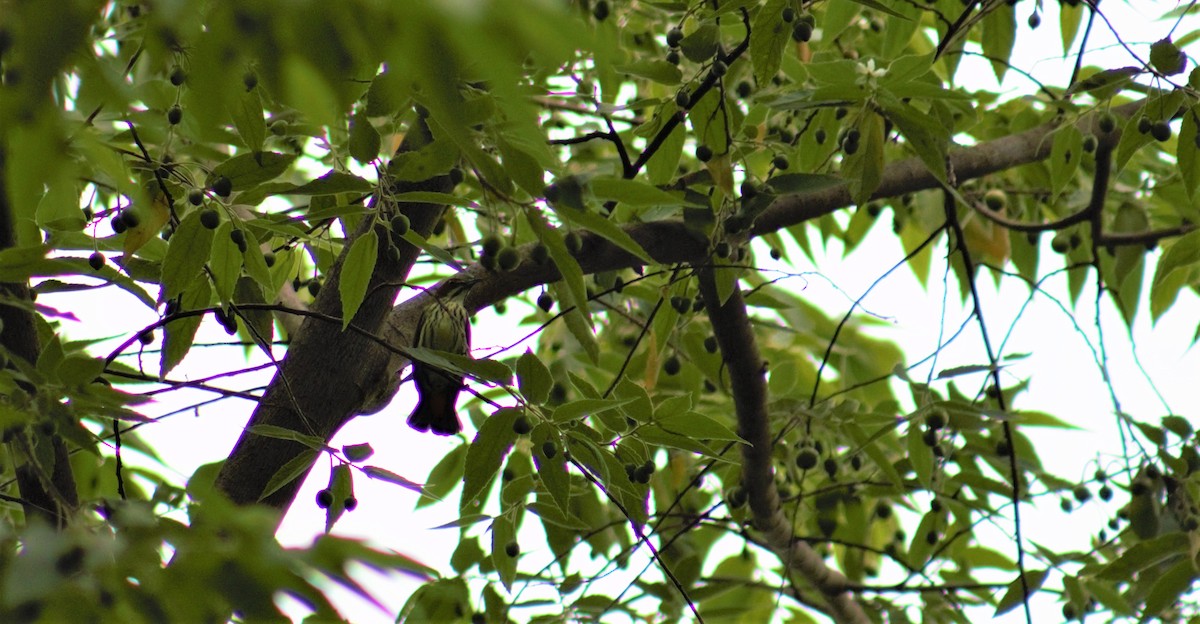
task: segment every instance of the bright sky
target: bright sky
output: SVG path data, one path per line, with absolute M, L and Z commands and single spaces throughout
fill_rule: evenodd
M 1018 398 L 1016 408 L 1047 411 L 1087 430 L 1070 432 L 1030 431 L 1046 465 L 1060 476 L 1086 478 L 1095 470 L 1094 460 L 1114 461 L 1120 451 L 1111 401 L 1086 345 L 1097 345 L 1093 290 L 1085 291 L 1076 310 L 1077 330 L 1070 317 L 1064 277 L 1049 280 L 1045 290 L 1064 304 L 1061 308 L 1046 296 L 1035 297 L 1026 309 L 1027 288 L 1011 280 L 996 293 L 990 279 L 981 280 L 987 322 L 994 345 L 1012 328 L 1005 352 L 1033 354 L 1005 370 L 1009 380 L 1031 379 L 1029 391 Z M 1118 314 L 1105 298 L 1100 310 L 1117 396 L 1126 412 L 1153 423 L 1166 413 L 1197 414 L 1195 380 L 1200 368 L 1200 356 L 1190 345 L 1200 311 L 1196 298 L 1188 293 L 1154 328 L 1143 308 L 1132 335 L 1145 373 L 1139 370 Z M 457 518 L 457 491 L 449 503 L 414 512 L 415 493 L 358 476 L 355 480 L 358 509 L 345 515 L 336 527 L 337 534 L 367 539 L 377 546 L 396 550 L 449 573 L 448 559 L 458 541 L 457 529 L 432 530 Z M 878 334 L 897 342 L 912 362 L 935 350 L 943 310 L 948 335 L 966 319 L 953 276 L 942 282 L 944 247 L 935 252 L 933 277 L 924 291 L 906 268 L 892 274 L 864 302 L 865 308 L 890 321 L 891 328 Z M 228 399 L 191 413 L 176 414 L 142 431 L 183 483 L 197 465 L 225 458 L 253 407 L 240 399 Z M 841 314 L 851 305 L 842 291 L 855 298 L 902 256 L 884 217 L 852 257 L 842 260 L 840 247 L 829 249 L 810 267 L 796 248 L 789 249 L 793 272 L 819 270 L 829 281 L 795 279 L 790 285 L 831 314 Z M 416 400 L 407 383 L 390 407 L 375 415 L 353 419 L 334 440 L 335 445 L 369 442 L 376 452 L 369 462 L 419 482 L 455 442 L 412 431 L 403 423 Z M 76 312 L 80 323 L 67 323 L 65 331 L 74 338 L 127 335 L 157 320 L 157 316 L 120 290 L 43 296 L 39 302 Z M 1066 516 L 1059 510 L 1057 495 L 1023 511 L 1025 540 L 1082 548 L 1120 507 L 1121 490 L 1108 505 L 1094 500 L 1085 510 Z M 1063 84 L 1071 69 L 1062 63 L 1056 20 L 1051 13 L 1037 32 L 1023 27 L 1012 62 L 1053 84 Z M 328 478 L 328 465 L 323 459 L 311 474 L 278 534 L 284 544 L 306 544 L 323 529 L 324 515 L 313 500 Z M 386 614 L 342 591 L 345 615 L 355 622 L 390 622 L 417 584 L 409 579 L 383 579 L 367 572 L 362 579 L 388 609 Z M 1140 15 L 1125 3 L 1107 2 L 1102 5 L 1114 24 L 1142 29 L 1122 32 L 1144 59 L 1150 42 L 1165 36 L 1171 26 L 1150 21 L 1165 5 L 1149 3 L 1149 15 Z M 482 312 L 475 327 L 476 349 L 505 344 L 530 330 L 514 326 L 525 313 L 524 303 L 511 300 L 506 317 Z M 194 379 L 239 366 L 243 362 L 241 347 L 197 348 L 171 377 Z M 973 323 L 961 338 L 941 351 L 938 368 L 987 363 Z M 1106 56 L 1088 54 L 1088 62 L 1107 67 L 1135 64 L 1098 23 L 1090 48 L 1103 49 Z M 958 74 L 959 82 L 996 89 L 990 65 L 966 59 Z M 147 413 L 160 414 L 213 396 L 207 393 L 183 390 L 166 395 Z M 547 561 L 539 530 L 522 540 L 523 555 Z M 1049 598 L 1036 600 L 1035 620 L 1059 618 L 1059 605 Z M 270 370 L 229 382 L 227 387 L 242 389 L 267 384 Z M 228 338 L 215 323 L 205 322 L 196 343 L 219 342 Z M 1004 86 L 1005 92 L 1030 90 L 1029 83 L 1014 72 Z M 628 575 L 615 574 L 606 582 L 618 592 L 640 568 L 635 564 Z M 1011 536 L 996 532 L 990 545 L 1012 555 Z M 157 371 L 157 353 L 145 354 L 146 370 Z M 1170 413 L 1150 390 L 1149 377 L 1170 406 Z M 1017 5 L 1022 25 L 1032 3 Z M 1019 609 L 999 621 L 1024 621 Z M 1055 260 L 1045 236 L 1043 257 Z M 918 369 L 912 377 L 923 378 L 928 369 Z M 1056 11 L 1056 3 L 1046 3 L 1047 14 Z M 1011 524 L 1000 524 L 996 531 L 1011 531 Z

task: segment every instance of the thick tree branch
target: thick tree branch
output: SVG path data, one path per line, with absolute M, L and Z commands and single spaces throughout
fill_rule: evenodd
M 387 354 L 360 332 L 345 331 L 338 325 L 315 317 L 307 317 L 248 425 L 274 425 L 327 440 L 364 405 L 371 403 L 376 389 L 386 387 L 395 392 L 396 369 L 388 368 Z M 237 504 L 262 502 L 282 510 L 290 504 L 303 480 L 298 478 L 263 499 L 264 488 L 280 468 L 310 450 L 300 443 L 252 434 L 248 430 L 243 433 L 218 475 L 215 486 Z M 393 261 L 388 255 L 390 232 L 369 215 L 354 236 L 361 236 L 373 227 L 380 238 L 379 253 L 365 298 L 352 322 L 367 333 L 377 333 L 394 305 L 396 295 L 420 251 L 402 240 L 395 241 L 401 256 Z M 324 287 L 310 308 L 314 313 L 341 318 L 340 284 L 341 270 L 350 245 L 346 246 L 330 272 Z M 404 203 L 413 230 L 428 236 L 444 209 L 441 205 Z M 397 192 L 430 191 L 446 193 L 452 190 L 448 175 L 428 181 L 398 185 Z M 406 137 L 400 151 L 414 150 L 430 140 L 427 129 L 414 127 Z M 377 201 L 377 210 L 389 203 Z
M 742 482 L 752 514 L 754 527 L 764 535 L 768 545 L 788 568 L 798 573 L 820 591 L 826 600 L 828 613 L 838 622 L 870 622 L 868 618 L 847 588 L 847 578 L 839 572 L 828 567 L 821 556 L 808 544 L 794 538 L 792 524 L 783 514 L 775 481 L 772 460 L 773 438 L 768 419 L 765 364 L 758 350 L 753 330 L 740 289 L 736 287 L 725 302 L 721 304 L 714 273 L 717 269 L 706 267 L 699 270 L 700 287 L 729 378 L 737 419 L 739 436 L 747 442 L 742 447 Z
M 9 448 L 15 459 L 15 471 L 23 509 L 27 518 L 39 517 L 54 526 L 65 527 L 78 502 L 76 485 L 69 461 L 69 452 L 63 439 L 58 434 L 19 429 L 14 432 Z M 34 316 L 30 311 L 32 296 L 27 283 L 0 283 L 0 345 L 11 355 L 31 364 L 35 364 L 41 351 Z M 4 142 L 0 139 L 0 250 L 16 246 L 16 226 L 6 184 L 7 175 Z M 32 397 L 36 392 L 34 384 L 19 381 L 18 385 Z

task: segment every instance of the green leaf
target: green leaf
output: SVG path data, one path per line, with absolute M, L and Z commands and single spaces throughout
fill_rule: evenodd
M 211 249 L 207 253 L 209 261 L 209 265 L 218 298 L 223 303 L 233 301 L 233 292 L 238 277 L 241 273 L 242 267 L 242 254 L 239 248 L 231 239 L 230 234 L 234 228 L 234 223 L 226 220 L 221 222 L 218 228 L 213 232 Z
M 616 71 L 648 79 L 657 83 L 670 86 L 679 84 L 682 80 L 682 71 L 675 65 L 661 59 L 643 59 L 628 64 L 615 66 Z
M 1020 577 L 1010 583 L 1005 594 L 997 604 L 993 617 L 998 617 L 1024 603 L 1027 588 L 1029 598 L 1031 598 L 1042 585 L 1047 575 L 1047 570 L 1033 570 L 1025 572 L 1025 584 Z
M 455 447 L 443 457 L 431 470 L 427 478 L 421 497 L 416 504 L 416 508 L 426 507 L 436 502 L 440 502 L 456 487 L 462 482 L 465 466 L 465 458 L 469 447 L 467 443 Z
M 1059 7 L 1060 28 L 1063 54 L 1065 55 L 1069 54 L 1081 23 L 1085 8 L 1082 4 L 1075 4 L 1065 3 Z
M 63 181 L 49 186 L 37 205 L 35 213 L 37 224 L 46 230 L 54 230 L 76 232 L 82 229 L 85 224 L 82 212 L 79 207 L 80 189 L 78 185 L 69 181 Z
M 551 228 L 543 213 L 533 207 L 524 211 L 526 219 L 538 240 L 546 246 L 551 258 L 562 277 L 565 288 L 555 288 L 557 300 L 575 308 L 576 319 L 572 321 L 570 312 L 567 316 L 568 327 L 578 340 L 587 350 L 594 360 L 598 357 L 598 347 L 591 332 L 591 323 L 586 288 L 582 270 L 574 257 L 567 251 L 562 233 Z
M 539 423 L 530 434 L 533 458 L 541 484 L 545 487 L 557 507 L 564 515 L 569 511 L 570 477 L 565 466 L 565 459 L 562 449 L 562 444 L 556 429 L 548 423 Z M 542 447 L 547 444 L 552 444 L 557 450 L 553 457 L 546 457 Z
M 378 157 L 381 147 L 381 137 L 368 118 L 365 108 L 360 108 L 351 118 L 349 126 L 348 149 L 350 154 L 355 160 L 364 165 L 373 161 Z
M 718 24 L 711 22 L 707 22 L 702 24 L 680 42 L 680 50 L 688 60 L 699 63 L 711 60 L 716 53 L 719 45 L 720 30 Z
M 206 229 L 200 222 L 200 211 L 196 210 L 189 213 L 181 222 L 172 236 L 162 263 L 161 281 L 164 299 L 171 300 L 191 286 L 209 258 L 213 247 L 213 230 Z
M 252 152 L 256 153 L 262 151 L 266 133 L 266 126 L 263 114 L 264 107 L 258 89 L 252 89 L 241 95 L 237 104 L 232 107 L 232 115 L 235 127 L 242 140 L 243 144 Z
M 656 414 L 655 423 L 666 431 L 703 440 L 738 441 L 744 442 L 736 433 L 725 425 L 706 415 L 689 410 L 684 412 L 677 411 L 661 415 Z
M 530 402 L 536 404 L 542 404 L 546 402 L 553 383 L 553 379 L 549 370 L 543 362 L 531 351 L 527 350 L 518 360 L 516 368 L 519 389 L 522 395 Z
M 581 418 L 598 414 L 612 409 L 616 409 L 634 401 L 636 399 L 628 399 L 584 398 L 570 401 L 555 408 L 552 418 L 555 423 L 562 423 Z
M 264 500 L 284 486 L 307 473 L 316 457 L 318 451 L 311 449 L 306 449 L 282 466 L 268 481 L 258 501 Z
M 1195 565 L 1189 558 L 1183 557 L 1164 572 L 1155 575 L 1148 595 L 1147 595 L 1143 612 L 1145 616 L 1156 616 L 1173 606 L 1182 595 L 1189 590 L 1197 576 Z
M 491 527 L 492 539 L 492 560 L 500 579 L 506 590 L 510 590 L 516 577 L 516 569 L 519 553 L 515 556 L 508 554 L 507 549 L 510 545 L 517 544 L 516 525 L 511 514 L 516 512 L 511 511 L 497 516 L 494 520 Z
M 761 85 L 767 84 L 778 74 L 782 61 L 783 52 L 791 34 L 791 27 L 781 19 L 781 12 L 787 4 L 787 0 L 768 0 L 758 11 L 754 18 L 751 29 L 750 51 L 755 81 Z
M 1187 61 L 1186 55 L 1167 37 L 1150 45 L 1150 62 L 1154 69 L 1165 75 L 1175 75 L 1183 72 L 1186 67 Z
M 678 124 L 661 144 L 657 150 L 646 164 L 646 171 L 647 177 L 651 184 L 658 185 L 668 184 L 676 175 L 678 166 L 687 137 L 685 124 Z M 659 108 L 658 116 L 665 117 L 674 116 L 678 109 L 673 101 L 665 104 Z
M 1157 320 L 1174 302 L 1180 288 L 1190 280 L 1200 262 L 1200 229 L 1184 235 L 1170 244 L 1160 258 L 1151 285 L 1151 317 Z
M 368 289 L 378 256 L 379 240 L 373 227 L 355 240 L 347 254 L 340 274 L 339 293 L 341 299 L 343 331 L 349 325 L 365 297 Z
M 1130 547 L 1115 560 L 1103 567 L 1095 576 L 1099 579 L 1123 582 L 1127 581 L 1138 573 L 1171 559 L 1186 554 L 1189 548 L 1189 539 L 1186 533 L 1172 532 L 1153 539 L 1140 542 Z
M 511 380 L 512 370 L 504 363 L 496 360 L 486 359 L 475 359 L 461 355 L 417 347 L 409 347 L 404 349 L 405 353 L 413 359 L 429 363 L 437 367 L 452 371 L 461 373 L 482 381 L 498 384 L 506 384 Z
M 321 176 L 309 182 L 300 185 L 285 183 L 268 187 L 267 194 L 272 195 L 302 195 L 311 196 L 339 194 L 348 192 L 355 193 L 368 193 L 374 188 L 371 182 L 358 176 L 331 169 Z
M 1087 92 L 1093 93 L 1098 99 L 1110 97 L 1122 90 L 1128 85 L 1132 83 L 1132 79 L 1141 72 L 1140 68 L 1132 66 L 1104 70 L 1091 75 L 1076 82 L 1064 94 L 1071 95 L 1076 93 Z
M 252 425 L 247 429 L 250 433 L 265 437 L 298 442 L 307 446 L 315 451 L 328 449 L 323 438 L 283 427 L 272 425 Z
M 1082 159 L 1083 151 L 1082 147 L 1083 135 L 1074 125 L 1066 125 L 1057 130 L 1054 135 L 1049 164 L 1051 173 L 1051 189 L 1056 194 L 1061 193 L 1073 179 Z
M 498 138 L 497 145 L 500 150 L 505 169 L 516 183 L 532 197 L 537 197 L 543 194 L 545 188 L 544 177 L 545 171 L 543 166 L 534 156 L 502 139 Z
M 356 463 L 364 461 L 373 455 L 374 451 L 369 443 L 362 443 L 351 445 L 343 445 L 342 450 L 343 455 L 348 461 Z
M 517 438 L 512 426 L 517 418 L 525 413 L 521 409 L 505 408 L 497 411 L 484 421 L 467 451 L 464 469 L 463 491 L 460 501 L 460 512 L 465 513 L 477 509 L 476 505 L 480 496 L 493 481 L 501 465 Z
M 1016 36 L 1016 23 L 1014 6 L 1002 3 L 989 11 L 982 21 L 981 45 L 984 55 L 989 58 L 997 81 L 1002 82 L 1008 66 Z
M 865 205 L 881 182 L 884 163 L 883 154 L 884 143 L 883 128 L 883 119 L 877 115 L 870 114 L 859 120 L 858 128 L 861 133 L 861 143 L 858 152 L 846 158 L 842 171 L 843 175 L 849 179 L 849 186 L 852 198 L 858 205 Z
M 229 179 L 235 192 L 244 191 L 282 175 L 297 158 L 295 155 L 272 152 L 257 152 L 237 155 L 217 165 L 207 178 L 207 183 L 210 187 L 221 176 Z
M 1200 161 L 1197 143 L 1200 139 L 1200 105 L 1193 107 L 1182 115 L 1178 141 L 1176 158 L 1185 191 L 1189 200 L 1195 202 L 1197 185 L 1200 185 Z
M 397 181 L 421 182 L 449 172 L 456 164 L 459 154 L 459 150 L 453 142 L 443 139 L 438 139 L 414 151 L 403 152 L 395 155 L 388 164 L 387 168 L 388 176 Z
M 196 315 L 172 319 L 164 325 L 164 344 L 160 361 L 159 376 L 164 377 L 179 364 L 189 351 L 202 320 L 203 316 Z M 180 303 L 180 311 L 186 311 L 207 308 L 211 298 L 211 289 L 207 280 L 197 280 L 183 293 Z
M 683 198 L 681 193 L 665 191 L 649 184 L 635 180 L 628 180 L 617 178 L 595 178 L 589 181 L 589 186 L 594 196 L 601 199 L 612 200 L 635 206 L 675 206 L 683 203 Z
M 379 480 L 394 484 L 419 493 L 425 494 L 425 491 L 421 484 L 409 480 L 391 471 L 375 466 L 363 466 L 361 470 L 372 479 Z

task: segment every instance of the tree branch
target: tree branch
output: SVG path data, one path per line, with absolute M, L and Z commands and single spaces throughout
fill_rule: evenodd
M 742 484 L 746 490 L 755 528 L 765 535 L 768 545 L 788 568 L 796 571 L 817 588 L 826 599 L 828 612 L 838 622 L 870 622 L 869 618 L 846 588 L 848 581 L 841 573 L 828 567 L 821 556 L 807 543 L 795 539 L 791 523 L 783 513 L 775 483 L 772 455 L 773 443 L 767 413 L 767 395 L 765 369 L 739 287 L 722 304 L 717 287 L 714 268 L 706 266 L 698 270 L 700 287 L 729 378 L 737 419 L 739 436 L 747 442 L 742 448 Z

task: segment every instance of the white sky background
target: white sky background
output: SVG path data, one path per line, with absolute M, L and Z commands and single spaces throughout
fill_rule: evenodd
M 1014 409 L 1047 411 L 1084 429 L 1069 432 L 1023 429 L 1032 437 L 1048 470 L 1064 477 L 1090 478 L 1098 458 L 1108 464 L 1120 456 L 1111 401 L 1084 341 L 1062 309 L 1041 295 L 1022 312 L 1028 288 L 1011 279 L 997 292 L 990 277 L 979 280 L 989 332 L 996 346 L 1020 314 L 1005 353 L 1033 354 L 1005 369 L 1009 384 L 1029 378 L 1029 390 L 1017 398 Z M 1111 376 L 1124 410 L 1152 424 L 1168 412 L 1194 418 L 1200 400 L 1195 392 L 1200 356 L 1189 344 L 1200 318 L 1200 306 L 1193 295 L 1187 294 L 1152 328 L 1147 309 L 1141 309 L 1132 336 L 1142 363 L 1172 410 L 1162 406 L 1136 365 L 1118 313 L 1105 297 L 1102 312 Z M 358 509 L 343 516 L 334 532 L 367 540 L 376 546 L 393 549 L 451 574 L 447 560 L 458 542 L 458 529 L 431 530 L 457 518 L 457 490 L 446 504 L 414 512 L 417 496 L 408 490 L 355 475 Z M 905 267 L 874 288 L 863 307 L 889 320 L 892 328 L 875 333 L 898 343 L 911 363 L 935 350 L 944 300 L 946 336 L 967 319 L 953 275 L 948 277 L 949 297 L 943 292 L 944 246 L 936 251 L 929 289 L 924 291 Z M 241 399 L 229 399 L 140 429 L 183 483 L 196 466 L 225 458 L 253 408 Z M 390 406 L 376 415 L 353 419 L 334 440 L 333 446 L 370 442 L 376 455 L 367 461 L 419 482 L 456 441 L 414 432 L 404 424 L 416 398 L 407 383 Z M 887 211 L 853 256 L 842 259 L 840 245 L 832 245 L 811 267 L 794 245 L 788 249 L 792 273 L 817 270 L 851 297 L 857 297 L 904 254 L 891 233 Z M 71 338 L 130 335 L 158 318 L 124 291 L 111 290 L 43 296 L 38 302 L 76 313 L 81 322 L 63 324 Z M 1089 540 L 1122 505 L 1123 491 L 1119 487 L 1112 503 L 1093 502 L 1070 515 L 1060 512 L 1056 495 L 1022 508 L 1024 539 L 1058 547 L 1087 549 Z M 1023 25 L 1033 3 L 1017 5 L 1021 30 L 1012 62 L 1051 84 L 1064 85 L 1072 66 L 1062 62 L 1055 3 L 1046 3 L 1042 28 L 1031 32 Z M 324 515 L 313 499 L 328 480 L 328 461 L 319 460 L 278 533 L 283 544 L 304 545 L 323 529 Z M 1111 0 L 1100 5 L 1135 51 L 1146 59 L 1149 43 L 1166 35 L 1172 24 L 1152 22 L 1170 3 L 1139 3 L 1146 13 L 1139 13 L 1125 3 Z M 406 578 L 385 579 L 369 573 L 361 577 L 388 609 L 386 614 L 338 589 L 345 616 L 356 622 L 390 622 L 418 583 Z M 531 329 L 515 325 L 531 308 L 512 299 L 506 316 L 497 317 L 489 310 L 478 315 L 474 331 L 476 353 L 517 340 Z M 170 377 L 194 379 L 243 365 L 242 348 L 197 347 Z M 938 357 L 938 369 L 987 362 L 974 323 Z M 1110 46 L 1113 37 L 1099 19 L 1089 44 L 1088 63 L 1108 68 L 1136 64 L 1122 49 Z M 851 305 L 846 296 L 821 279 L 788 281 L 833 317 L 844 313 Z M 967 56 L 957 74 L 958 82 L 982 89 L 997 89 L 990 64 Z M 1075 314 L 1084 333 L 1096 345 L 1094 281 L 1081 297 Z M 214 395 L 187 390 L 166 394 L 147 413 L 160 414 Z M 1035 621 L 1060 618 L 1058 602 L 1045 593 L 1035 600 Z M 539 529 L 522 542 L 523 556 L 549 560 Z M 270 370 L 216 385 L 241 389 L 266 384 Z M 1014 556 L 1010 535 L 981 532 L 980 537 L 1001 552 Z M 1046 282 L 1045 288 L 1070 309 L 1064 274 Z M 228 340 L 218 325 L 206 320 L 195 342 Z M 1042 236 L 1042 273 L 1058 267 L 1060 258 L 1049 250 L 1049 236 Z M 1029 92 L 1030 82 L 1011 71 L 1003 93 Z M 632 577 L 619 573 L 604 590 L 614 594 Z M 157 371 L 157 353 L 145 355 L 146 370 Z M 489 540 L 483 524 L 474 528 L 486 550 Z M 976 378 L 959 378 L 960 388 L 971 391 Z M 1019 609 L 999 621 L 1025 621 Z M 929 370 L 917 369 L 912 377 L 922 379 Z M 759 263 L 772 264 L 762 248 Z M 641 569 L 635 556 L 629 575 Z M 131 453 L 125 454 L 129 463 L 142 463 Z M 536 518 L 527 518 L 525 527 L 536 527 Z M 1148 290 L 1152 264 L 1142 287 Z M 1181 26 L 1175 38 L 1189 31 Z

